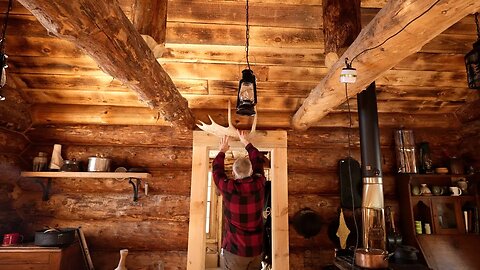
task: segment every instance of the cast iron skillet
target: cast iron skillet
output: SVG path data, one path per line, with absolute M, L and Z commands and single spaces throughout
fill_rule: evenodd
M 35 232 L 35 245 L 39 246 L 50 247 L 57 247 L 70 245 L 74 241 L 75 237 L 75 233 L 76 229 L 74 228 L 62 228 L 58 229 L 50 229 L 38 231 Z

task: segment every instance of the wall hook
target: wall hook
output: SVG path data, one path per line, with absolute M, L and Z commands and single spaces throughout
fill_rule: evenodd
M 133 188 L 133 200 L 134 202 L 138 201 L 138 191 L 141 184 L 141 180 L 137 178 L 129 178 L 129 182 L 132 186 Z M 134 179 L 137 181 L 132 181 Z
M 39 184 L 42 188 L 43 192 L 42 200 L 44 201 L 48 201 L 49 199 L 49 195 L 51 187 L 52 179 L 50 178 L 49 177 L 45 184 L 43 180 L 38 179 L 37 178 L 35 182 Z

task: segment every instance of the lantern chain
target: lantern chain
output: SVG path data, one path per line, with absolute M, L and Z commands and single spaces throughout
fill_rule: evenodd
M 12 0 L 9 0 L 8 6 L 5 17 L 4 22 L 2 29 L 2 36 L 0 42 L 0 53 L 4 53 L 5 45 L 5 38 L 7 26 L 8 22 L 9 14 L 12 8 Z
M 246 59 L 248 68 L 250 71 L 249 54 L 249 40 L 250 36 L 249 33 L 249 0 L 246 0 L 246 46 L 245 50 L 246 52 Z

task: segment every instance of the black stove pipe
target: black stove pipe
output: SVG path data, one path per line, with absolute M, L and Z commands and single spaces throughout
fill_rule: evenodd
M 357 95 L 360 139 L 363 186 L 362 199 L 362 206 L 363 242 L 364 252 L 368 252 L 373 249 L 378 249 L 385 250 L 386 246 L 386 240 L 384 210 L 383 183 L 382 177 L 380 143 L 379 136 L 378 117 L 375 88 L 375 82 L 373 82 L 363 91 Z
M 373 82 L 363 91 L 357 95 L 358 113 L 359 120 L 360 142 L 361 150 L 362 172 L 362 177 L 381 177 L 382 175 L 380 146 L 378 120 L 377 103 L 375 89 L 376 89 L 375 82 Z

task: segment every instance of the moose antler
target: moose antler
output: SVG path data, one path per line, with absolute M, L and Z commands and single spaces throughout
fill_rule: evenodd
M 231 118 L 231 104 L 229 99 L 228 104 L 228 127 L 224 127 L 214 122 L 214 121 L 209 114 L 208 116 L 212 124 L 208 125 L 201 121 L 198 121 L 202 124 L 197 124 L 198 127 L 206 132 L 214 135 L 218 137 L 224 137 L 225 135 L 238 138 L 237 130 L 238 129 L 233 126 Z M 253 136 L 256 131 L 257 117 L 257 113 L 256 113 L 253 121 L 251 131 L 248 136 L 250 138 L 254 137 Z

